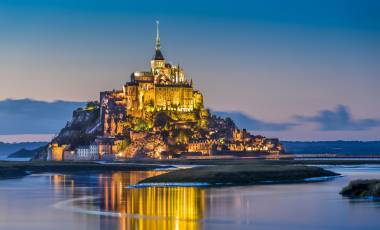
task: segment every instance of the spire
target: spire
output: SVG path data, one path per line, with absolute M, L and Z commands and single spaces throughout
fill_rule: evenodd
M 161 52 L 160 47 L 160 43 L 159 26 L 159 22 L 157 19 L 156 24 L 157 28 L 156 29 L 156 39 L 155 50 L 155 54 L 153 58 L 153 60 L 164 60 L 164 58 Z
M 159 28 L 159 22 L 157 19 L 156 24 L 156 47 L 155 45 L 156 50 L 159 50 L 160 48 L 160 43 Z

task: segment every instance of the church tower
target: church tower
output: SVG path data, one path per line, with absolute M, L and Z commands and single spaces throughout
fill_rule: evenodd
M 159 21 L 156 21 L 156 36 L 155 49 L 155 53 L 152 60 L 151 61 L 151 70 L 153 74 L 158 73 L 161 71 L 159 70 L 165 67 L 165 60 L 160 49 L 161 45 L 160 44 L 159 25 Z

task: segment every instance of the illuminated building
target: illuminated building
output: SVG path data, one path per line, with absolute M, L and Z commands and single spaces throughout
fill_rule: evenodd
M 48 148 L 48 154 L 47 159 L 49 160 L 58 161 L 62 161 L 63 159 L 64 151 L 70 146 L 66 145 L 60 145 L 56 143 L 52 143 L 54 144 L 50 144 Z
M 94 143 L 88 146 L 78 146 L 76 149 L 76 160 L 92 161 L 100 159 L 99 158 L 98 144 Z
M 261 136 L 256 136 L 251 134 L 244 129 L 240 130 L 234 128 L 231 139 L 227 138 L 222 141 L 216 140 L 211 138 L 207 139 L 195 140 L 188 143 L 187 148 L 188 152 L 198 152 L 203 154 L 201 155 L 210 155 L 224 153 L 231 153 L 233 156 L 233 153 L 259 153 L 280 154 L 284 150 L 282 145 L 277 138 L 268 138 Z
M 204 124 L 207 117 L 203 104 L 203 95 L 198 91 L 193 88 L 192 80 L 187 80 L 184 71 L 179 65 L 173 65 L 167 62 L 162 54 L 161 47 L 158 23 L 157 21 L 157 32 L 155 48 L 155 52 L 150 64 L 150 71 L 138 71 L 131 74 L 130 81 L 126 83 L 121 91 L 111 91 L 101 92 L 100 96 L 101 112 L 101 118 L 103 122 L 105 136 L 115 136 L 123 133 L 127 125 L 124 121 L 129 117 L 140 118 L 145 120 L 149 123 L 154 113 L 160 111 L 166 111 L 174 117 L 179 123 L 184 122 L 199 122 Z M 198 117 L 202 118 L 198 121 Z
M 212 154 L 212 150 L 216 148 L 216 146 L 220 143 L 216 140 L 210 139 L 207 139 L 203 140 L 199 140 L 190 142 L 187 147 L 189 152 L 199 152 L 203 154 L 201 155 L 208 155 Z
M 227 152 L 247 152 L 268 154 L 278 154 L 284 149 L 277 139 L 269 139 L 262 136 L 252 135 L 244 129 L 239 129 L 230 118 L 222 118 L 211 114 L 204 106 L 202 93 L 194 89 L 192 80 L 187 79 L 182 67 L 168 63 L 161 50 L 161 40 L 157 21 L 157 31 L 154 54 L 150 64 L 149 70 L 133 72 L 128 82 L 123 85 L 122 89 L 100 92 L 100 102 L 89 102 L 85 108 L 76 109 L 73 114 L 73 118 L 53 142 L 56 141 L 61 144 L 68 144 L 80 155 L 79 159 L 88 159 L 90 149 L 78 147 L 86 146 L 95 141 L 98 150 L 99 160 L 111 160 L 127 158 L 146 158 L 167 159 L 190 156 L 216 156 L 220 153 Z M 60 147 L 54 146 L 48 159 L 62 160 Z M 67 159 L 73 158 L 68 152 Z

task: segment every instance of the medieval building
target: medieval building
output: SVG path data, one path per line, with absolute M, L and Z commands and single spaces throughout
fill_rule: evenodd
M 207 157 L 228 154 L 245 156 L 246 152 L 269 154 L 278 154 L 284 150 L 278 140 L 252 135 L 244 129 L 239 130 L 230 118 L 221 118 L 214 115 L 210 115 L 208 110 L 204 108 L 203 95 L 193 87 L 193 82 L 187 78 L 182 67 L 178 65 L 173 65 L 166 61 L 161 50 L 161 45 L 158 21 L 157 28 L 154 54 L 150 62 L 150 70 L 133 72 L 130 76 L 130 80 L 123 85 L 120 90 L 105 91 L 100 93 L 100 101 L 89 103 L 86 108 L 76 110 L 73 114 L 73 119 L 49 145 L 48 160 L 110 160 L 132 158 L 143 158 L 147 157 L 159 159 L 192 156 Z
M 122 90 L 116 91 L 100 92 L 101 115 L 104 126 L 104 135 L 112 136 L 122 134 L 125 127 L 123 121 L 129 116 L 134 118 L 149 119 L 152 113 L 160 111 L 169 111 L 176 114 L 179 122 L 194 121 L 197 119 L 197 113 L 202 113 L 205 117 L 208 113 L 204 110 L 203 101 L 203 95 L 198 91 L 193 88 L 192 80 L 187 80 L 184 71 L 179 65 L 172 65 L 166 61 L 161 51 L 159 29 L 159 25 L 157 21 L 157 33 L 155 45 L 155 52 L 150 63 L 150 70 L 133 72 L 130 77 L 130 81 L 123 86 Z

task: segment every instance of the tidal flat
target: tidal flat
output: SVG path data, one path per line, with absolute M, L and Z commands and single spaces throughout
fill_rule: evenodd
M 323 178 L 338 176 L 339 174 L 319 167 L 300 165 L 279 165 L 241 164 L 243 165 L 204 166 L 177 170 L 145 179 L 138 183 L 140 184 L 153 183 L 207 183 L 211 185 L 249 185 L 254 184 L 277 183 L 307 182 L 307 179 L 325 177 Z
M 247 159 L 238 158 L 236 159 L 207 159 L 189 160 L 185 159 L 156 161 L 150 160 L 133 160 L 122 162 L 107 163 L 101 162 L 63 162 L 41 161 L 19 162 L 12 162 L 0 161 L 0 179 L 7 179 L 24 177 L 29 174 L 44 173 L 79 173 L 102 172 L 129 171 L 138 171 L 161 170 L 180 168 L 159 176 L 146 179 L 140 183 L 159 183 L 174 182 L 222 184 L 237 185 L 245 185 L 263 183 L 313 182 L 310 178 L 332 177 L 337 175 L 336 173 L 317 167 L 309 165 L 335 165 L 352 164 L 353 161 L 336 160 L 326 161 L 313 161 L 275 160 Z M 377 161 L 355 161 L 356 164 L 373 164 Z M 183 166 L 198 167 L 187 169 L 181 169 Z
M 22 177 L 30 174 L 51 172 L 52 173 L 67 173 L 88 172 L 125 171 L 143 171 L 159 169 L 163 169 L 169 167 L 156 164 L 132 163 L 111 163 L 83 162 L 65 162 L 43 161 L 16 162 L 15 162 L 0 161 L 0 179 L 8 179 Z

